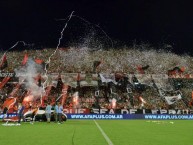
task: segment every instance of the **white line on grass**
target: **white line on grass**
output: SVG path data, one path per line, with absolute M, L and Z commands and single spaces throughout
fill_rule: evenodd
M 94 120 L 95 123 L 98 128 L 107 142 L 108 144 L 109 145 L 114 145 L 112 142 L 102 129 L 96 121 Z

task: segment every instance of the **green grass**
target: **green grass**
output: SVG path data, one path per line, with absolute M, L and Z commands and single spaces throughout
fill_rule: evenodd
M 4 126 L 0 125 L 0 145 L 108 145 L 108 144 L 93 120 L 69 120 L 63 124 L 50 123 L 50 124 L 44 122 L 40 123 L 39 122 L 32 125 L 28 123 L 24 123 L 20 126 Z M 115 145 L 193 145 L 193 121 L 183 120 L 172 121 L 175 124 L 170 123 L 171 121 L 161 121 L 160 122 L 141 120 L 96 120 L 102 129 L 113 143 Z

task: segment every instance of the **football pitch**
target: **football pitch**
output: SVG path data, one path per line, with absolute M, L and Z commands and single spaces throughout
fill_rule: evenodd
M 193 145 L 193 121 L 187 120 L 167 120 L 163 121 L 134 120 L 69 120 L 62 124 L 58 124 L 53 122 L 49 123 L 43 122 L 35 122 L 33 125 L 29 123 L 22 123 L 21 126 L 4 126 L 0 122 L 0 145 Z

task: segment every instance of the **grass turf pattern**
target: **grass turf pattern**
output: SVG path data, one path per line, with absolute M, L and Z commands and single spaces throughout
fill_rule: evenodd
M 49 123 L 43 122 L 36 122 L 32 125 L 29 123 L 24 123 L 20 126 L 6 126 L 0 125 L 0 145 L 108 145 L 108 144 L 93 120 L 69 120 L 62 124 L 58 124 L 53 122 Z M 114 145 L 192 145 L 193 139 L 193 121 L 189 120 L 167 120 L 163 121 L 131 120 L 96 120 L 96 121 Z

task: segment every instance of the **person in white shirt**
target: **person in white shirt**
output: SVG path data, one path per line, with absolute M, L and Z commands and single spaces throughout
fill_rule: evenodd
M 52 107 L 49 102 L 46 107 L 45 112 L 48 124 L 49 122 L 50 124 L 51 118 L 51 109 Z
M 62 104 L 59 102 L 58 107 L 58 114 L 59 124 L 63 122 L 62 121 L 63 107 Z

